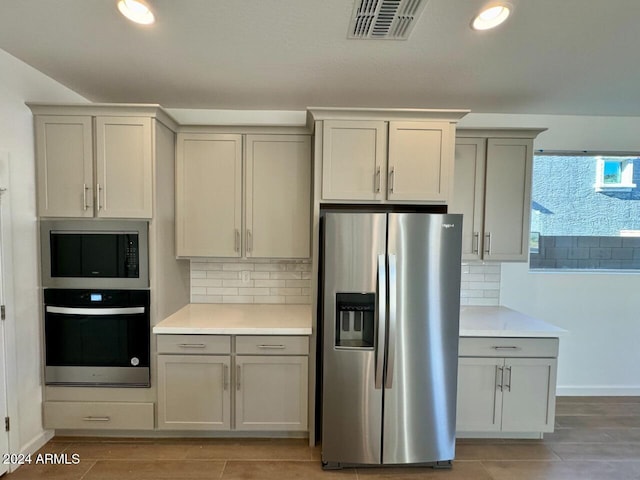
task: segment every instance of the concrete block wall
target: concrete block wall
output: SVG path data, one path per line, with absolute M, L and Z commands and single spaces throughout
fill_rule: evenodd
M 540 236 L 538 252 L 530 254 L 531 269 L 640 269 L 640 237 L 584 236 Z

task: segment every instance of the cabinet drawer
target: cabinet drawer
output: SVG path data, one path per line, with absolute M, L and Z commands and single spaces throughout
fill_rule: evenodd
M 154 403 L 91 402 L 44 402 L 44 427 L 48 429 L 95 429 L 150 430 L 154 428 Z
M 309 351 L 309 341 L 307 336 L 237 336 L 235 340 L 236 342 L 236 354 L 285 355 L 307 355 Z
M 558 356 L 558 344 L 559 342 L 557 338 L 520 338 L 498 337 L 461 337 L 459 340 L 459 357 L 545 357 L 554 358 Z
M 231 345 L 230 336 L 222 335 L 171 335 L 161 334 L 157 336 L 157 353 L 164 353 L 191 354 L 230 354 L 231 350 Z

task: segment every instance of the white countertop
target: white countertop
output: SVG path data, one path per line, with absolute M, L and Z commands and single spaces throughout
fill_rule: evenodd
M 460 337 L 558 337 L 568 332 L 567 331 L 541 320 L 502 306 L 489 307 L 485 306 L 462 306 L 460 313 Z
M 223 304 L 189 304 L 156 325 L 153 329 L 153 334 L 212 334 L 235 335 L 311 335 L 312 331 L 311 327 L 312 317 L 310 305 Z M 460 337 L 558 337 L 568 332 L 567 331 L 541 320 L 502 306 L 462 306 L 460 316 Z
M 189 304 L 184 307 L 162 321 L 153 328 L 153 334 L 214 334 L 237 335 L 312 335 L 311 324 L 312 318 L 310 305 L 275 305 L 253 304 Z

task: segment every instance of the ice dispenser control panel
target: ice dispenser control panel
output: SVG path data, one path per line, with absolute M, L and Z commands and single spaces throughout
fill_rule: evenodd
M 336 293 L 335 342 L 335 347 L 352 348 L 374 348 L 375 316 L 375 293 Z

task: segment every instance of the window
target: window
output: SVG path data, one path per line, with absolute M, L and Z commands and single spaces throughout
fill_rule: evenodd
M 597 159 L 597 168 L 595 188 L 596 192 L 617 191 L 630 191 L 637 186 L 633 183 L 633 175 L 634 157 L 622 157 L 600 156 Z
M 530 256 L 530 269 L 615 270 L 640 270 L 640 190 L 637 186 L 640 179 L 640 155 L 628 155 L 556 152 L 552 153 L 540 152 L 534 156 L 532 188 L 532 202 Z

